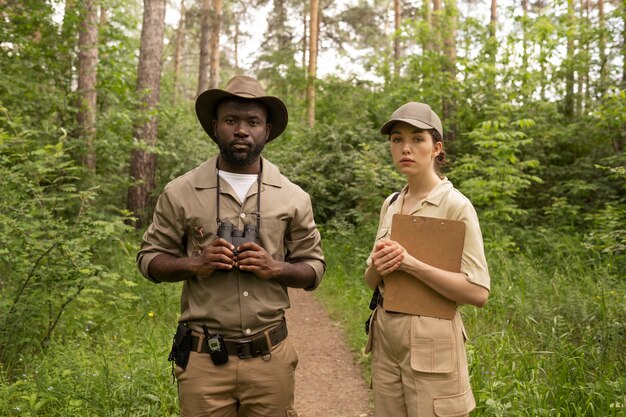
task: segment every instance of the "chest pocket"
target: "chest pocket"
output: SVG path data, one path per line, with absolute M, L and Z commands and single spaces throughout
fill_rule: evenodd
M 390 234 L 393 215 L 396 214 L 396 210 L 394 204 L 398 197 L 400 193 L 396 191 L 391 197 L 384 214 L 382 220 L 379 230 L 376 236 L 376 242 L 382 239 L 390 237 Z
M 385 238 L 389 237 L 390 227 L 388 226 L 384 226 L 382 227 L 381 227 L 376 236 L 376 242 L 377 242 Z
M 189 256 L 198 256 L 206 246 L 216 238 L 217 236 L 216 226 L 207 225 L 189 225 L 187 232 L 187 252 Z
M 261 218 L 260 225 L 260 244 L 275 260 L 284 261 L 285 257 L 285 233 L 287 225 L 287 222 L 282 220 Z

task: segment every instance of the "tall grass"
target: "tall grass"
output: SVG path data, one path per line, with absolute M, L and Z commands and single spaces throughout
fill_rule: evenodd
M 131 255 L 120 254 L 110 263 L 126 277 L 126 286 L 116 294 L 108 294 L 99 298 L 115 301 L 90 304 L 78 302 L 66 313 L 63 327 L 46 349 L 33 357 L 22 357 L 12 369 L 0 369 L 0 416 L 169 416 L 178 416 L 176 386 L 173 382 L 167 357 L 179 310 L 180 285 L 153 285 L 138 275 Z M 81 323 L 86 309 L 94 310 L 90 320 Z M 96 294 L 89 298 L 99 300 Z
M 477 400 L 477 407 L 472 416 L 625 416 L 626 412 L 626 284 L 623 273 L 604 256 L 589 252 L 575 240 L 558 237 L 536 253 L 511 253 L 490 245 L 487 255 L 492 281 L 492 291 L 487 306 L 482 309 L 464 305 L 461 310 L 469 336 L 468 349 L 472 386 Z M 333 317 L 343 323 L 357 362 L 363 364 L 366 378 L 370 376 L 369 359 L 362 353 L 365 342 L 363 323 L 369 313 L 368 306 L 371 292 L 363 283 L 364 262 L 372 242 L 363 242 L 363 234 L 345 234 L 327 239 L 325 249 L 329 270 L 319 291 L 320 297 Z
M 472 416 L 626 416 L 626 283 L 623 272 L 604 256 L 587 251 L 575 240 L 546 238 L 545 245 L 535 252 L 511 253 L 490 244 L 487 255 L 492 279 L 492 291 L 486 308 L 461 307 L 469 337 L 468 350 L 472 383 L 478 406 Z M 24 357 L 9 369 L 0 367 L 0 416 L 178 416 L 176 385 L 172 383 L 169 364 L 166 360 L 179 310 L 180 285 L 154 285 L 144 280 L 136 271 L 131 254 L 121 254 L 110 261 L 117 272 L 127 277 L 125 287 L 115 294 L 91 295 L 89 303 L 77 302 L 65 316 L 63 325 L 47 349 L 32 357 Z M 324 233 L 324 250 L 329 268 L 327 275 L 316 293 L 334 319 L 341 322 L 357 362 L 362 366 L 365 378 L 369 380 L 369 356 L 362 354 L 366 339 L 363 323 L 369 314 L 368 306 L 371 292 L 363 283 L 363 269 L 374 231 L 345 229 L 341 232 Z M 81 314 L 91 309 L 92 315 Z

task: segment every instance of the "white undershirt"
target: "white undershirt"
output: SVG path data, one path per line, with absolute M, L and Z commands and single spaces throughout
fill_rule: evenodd
M 235 191 L 240 200 L 240 202 L 244 202 L 246 196 L 251 186 L 256 182 L 258 175 L 256 174 L 242 174 L 223 171 L 219 170 L 220 177 L 227 181 Z

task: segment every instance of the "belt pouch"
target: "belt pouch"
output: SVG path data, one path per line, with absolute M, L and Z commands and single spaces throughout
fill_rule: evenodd
M 372 295 L 372 297 L 369 304 L 369 309 L 373 311 L 374 311 L 379 304 L 383 304 L 381 299 L 382 297 L 379 289 L 377 285 Z M 370 327 L 371 325 L 372 313 L 365 322 L 365 331 L 366 335 L 369 335 Z
M 172 349 L 169 355 L 168 361 L 173 361 L 182 368 L 185 369 L 187 365 L 191 348 L 192 338 L 191 329 L 187 328 L 184 324 L 179 323 L 173 341 Z

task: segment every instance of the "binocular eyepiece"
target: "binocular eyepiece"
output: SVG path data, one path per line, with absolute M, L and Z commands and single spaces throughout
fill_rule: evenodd
M 224 239 L 235 247 L 234 252 L 237 256 L 237 252 L 236 248 L 244 243 L 248 242 L 259 243 L 257 226 L 254 224 L 246 224 L 243 230 L 235 228 L 233 224 L 226 221 L 221 222 L 217 232 L 217 236 Z

